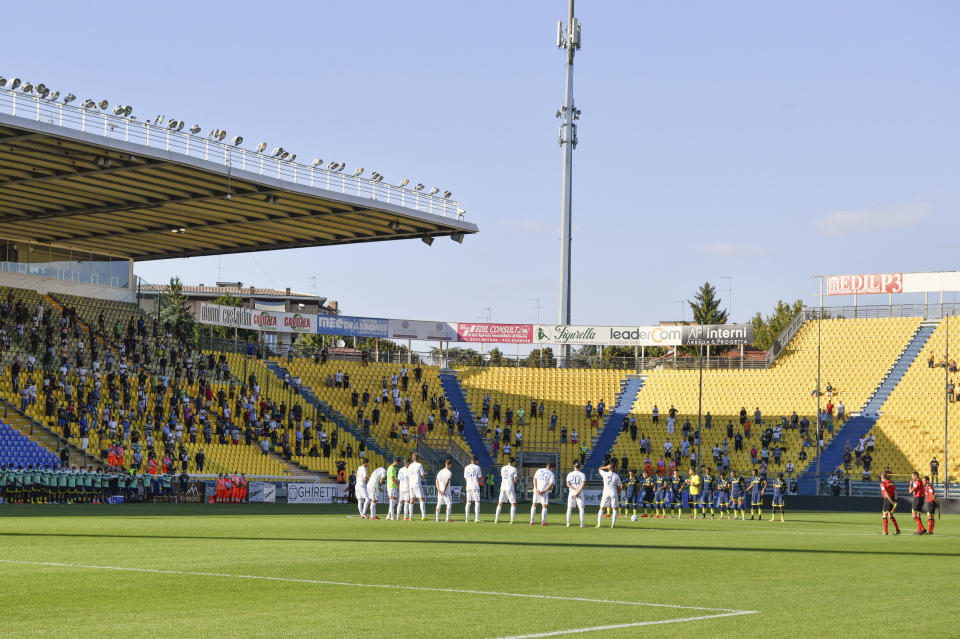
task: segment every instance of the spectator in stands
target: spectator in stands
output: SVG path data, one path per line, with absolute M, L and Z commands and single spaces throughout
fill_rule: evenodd
M 740 411 L 739 414 L 740 425 L 744 427 L 746 420 L 747 422 L 747 413 L 746 408 L 742 406 Z
M 745 439 L 751 439 L 751 423 L 749 420 L 742 421 L 742 423 Z
M 659 410 L 656 404 L 653 406 L 652 413 L 652 423 L 656 425 L 657 424 L 659 423 Z
M 603 398 L 601 398 L 596 407 L 598 416 L 601 420 L 602 419 L 606 407 L 605 402 Z
M 756 446 L 752 446 L 750 453 L 751 463 L 755 465 L 757 464 L 758 460 L 758 452 Z
M 931 352 L 931 354 L 928 359 L 928 368 L 935 368 L 935 359 L 933 354 Z
M 668 434 L 673 435 L 675 432 L 675 428 L 676 420 L 675 416 L 672 414 L 667 417 L 666 423 L 666 429 Z
M 845 419 L 845 407 L 842 400 L 838 400 L 837 408 L 837 420 L 840 424 L 844 423 Z
M 592 415 L 593 411 L 593 406 L 591 400 L 588 400 L 585 407 L 585 415 L 587 419 L 590 419 Z
M 558 423 L 558 417 L 555 410 L 554 410 L 551 415 L 549 431 L 551 432 L 555 431 Z
M 930 470 L 932 482 L 936 483 L 939 482 L 939 462 L 935 456 L 930 463 Z
M 560 440 L 561 444 L 566 444 L 567 442 L 567 437 L 568 433 L 566 428 L 565 426 L 561 428 L 560 433 Z M 554 416 L 555 418 L 555 413 Z
M 578 443 L 579 439 L 578 433 L 576 429 L 575 428 L 571 430 L 571 443 L 576 444 Z

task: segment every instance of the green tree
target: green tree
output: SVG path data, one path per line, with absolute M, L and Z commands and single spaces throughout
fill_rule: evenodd
M 720 308 L 721 300 L 716 295 L 716 288 L 707 281 L 699 289 L 695 295 L 693 300 L 687 300 L 692 311 L 694 324 L 714 325 L 727 323 L 728 315 L 727 311 Z
M 531 351 L 526 360 L 526 366 L 534 368 L 556 368 L 557 362 L 551 347 L 536 349 Z
M 473 349 L 456 347 L 452 347 L 443 351 L 443 355 L 446 360 L 446 365 L 450 367 L 455 367 L 478 366 L 481 364 L 481 356 L 479 352 Z M 430 352 L 431 358 L 435 363 L 440 363 L 441 359 L 440 347 L 433 347 Z
M 791 303 L 787 303 L 782 300 L 778 300 L 773 313 L 764 318 L 759 311 L 751 320 L 754 330 L 754 346 L 765 350 L 769 348 L 777 338 L 796 316 L 803 311 L 803 301 L 799 299 Z
M 503 363 L 504 356 L 502 352 L 499 348 L 494 348 L 488 352 L 488 361 L 489 365 L 494 366 L 501 366 Z
M 162 322 L 169 322 L 175 336 L 186 339 L 196 339 L 196 332 L 199 328 L 188 308 L 186 296 L 183 291 L 183 284 L 179 277 L 172 277 L 166 290 L 162 296 L 162 306 L 160 317 Z

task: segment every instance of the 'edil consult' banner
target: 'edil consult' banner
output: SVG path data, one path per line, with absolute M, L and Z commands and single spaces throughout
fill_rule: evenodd
M 457 323 L 457 329 L 458 341 L 463 342 L 486 343 L 499 343 L 504 344 L 511 343 L 524 344 L 533 342 L 533 326 L 529 324 L 468 323 Z
M 836 275 L 827 277 L 827 286 L 826 295 L 858 295 L 899 293 L 903 292 L 903 273 L 884 273 L 882 274 L 870 274 Z

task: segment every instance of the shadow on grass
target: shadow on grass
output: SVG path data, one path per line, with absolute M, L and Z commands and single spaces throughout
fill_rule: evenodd
M 74 538 L 79 539 L 137 539 L 211 541 L 308 542 L 362 544 L 404 544 L 476 546 L 527 547 L 541 548 L 546 547 L 584 549 L 687 551 L 695 552 L 778 553 L 822 555 L 872 556 L 904 556 L 903 550 L 841 550 L 837 549 L 729 546 L 592 543 L 545 541 L 473 540 L 451 539 L 400 539 L 378 538 L 373 539 L 351 538 L 230 536 L 161 535 L 139 534 L 121 534 L 0 532 L 0 537 Z M 919 552 L 912 556 L 956 558 L 956 553 L 942 552 Z

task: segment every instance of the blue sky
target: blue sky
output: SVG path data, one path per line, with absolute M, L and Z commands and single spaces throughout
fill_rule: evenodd
M 953 2 L 581 2 L 583 46 L 576 59 L 576 103 L 583 111 L 575 157 L 573 311 L 574 323 L 643 324 L 678 318 L 681 304 L 705 279 L 716 283 L 726 299 L 727 275 L 733 278 L 733 320 L 771 309 L 777 299 L 814 298 L 813 274 L 955 269 L 957 212 L 960 207 L 958 77 L 960 4 Z M 404 177 L 451 190 L 481 231 L 459 245 L 442 238 L 429 247 L 418 241 L 152 262 L 137 265 L 138 275 L 157 283 L 179 274 L 188 284 L 224 280 L 313 291 L 339 301 L 348 314 L 471 321 L 491 310 L 494 321 L 536 322 L 558 315 L 561 154 L 554 112 L 563 100 L 563 55 L 554 46 L 556 22 L 566 14 L 566 2 L 370 2 L 360 3 L 294 2 L 167 2 L 96 7 L 81 3 L 16 3 L 6 8 L 0 73 L 46 83 L 53 88 L 133 106 L 140 117 L 160 113 L 285 147 L 304 158 L 319 157 L 382 172 L 392 184 Z

